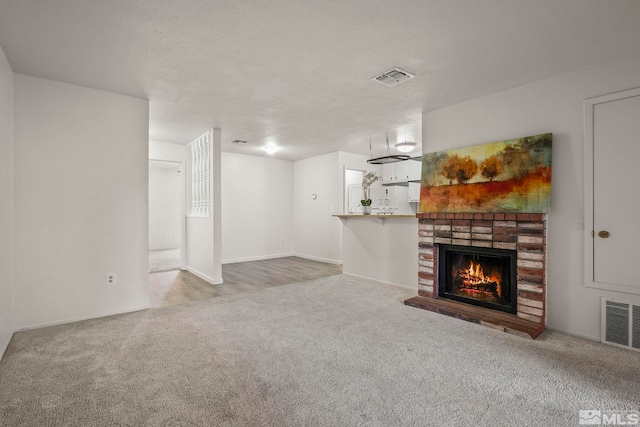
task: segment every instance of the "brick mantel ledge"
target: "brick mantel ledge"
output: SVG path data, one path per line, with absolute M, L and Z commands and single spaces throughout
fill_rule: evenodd
M 545 214 L 537 213 L 489 213 L 417 213 L 416 216 L 419 219 L 445 219 L 488 220 L 495 220 L 502 221 L 507 220 L 511 221 L 515 220 L 520 221 L 543 221 Z

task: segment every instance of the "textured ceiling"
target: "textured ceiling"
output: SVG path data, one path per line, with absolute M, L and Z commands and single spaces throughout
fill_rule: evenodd
M 338 150 L 367 153 L 369 136 L 373 136 L 374 155 L 384 154 L 384 133 L 389 130 L 392 143 L 419 133 L 421 113 L 599 62 L 640 55 L 640 0 L 404 0 L 247 1 L 223 0 L 0 0 L 0 44 L 15 72 L 150 99 L 150 138 L 161 142 L 188 143 L 211 127 L 222 128 L 223 140 L 242 139 L 252 143 L 244 148 L 225 144 L 222 150 L 264 155 L 260 147 L 270 142 L 282 147 L 275 157 L 297 159 Z M 373 83 L 369 78 L 396 66 L 415 74 L 417 78 L 392 88 Z

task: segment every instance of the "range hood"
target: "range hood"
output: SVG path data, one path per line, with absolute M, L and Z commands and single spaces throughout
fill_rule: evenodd
M 391 155 L 390 152 L 388 133 L 386 136 L 386 144 L 387 152 L 386 156 L 379 157 L 375 158 L 371 158 L 366 162 L 372 164 L 383 164 L 392 163 L 409 160 L 411 156 L 404 154 Z M 371 151 L 371 138 L 369 143 L 370 153 Z
M 381 157 L 375 158 L 374 158 L 367 160 L 367 163 L 372 164 L 384 164 L 397 162 L 409 160 L 411 157 L 407 155 L 389 155 Z

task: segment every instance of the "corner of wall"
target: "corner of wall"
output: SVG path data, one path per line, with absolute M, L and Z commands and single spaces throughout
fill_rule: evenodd
M 221 209 L 221 148 L 221 129 L 213 129 L 213 147 L 213 162 L 212 166 L 213 192 L 212 204 L 213 226 L 214 240 L 213 238 L 214 274 L 213 278 L 216 284 L 220 284 L 223 282 L 222 275 L 222 241 L 221 236 L 222 232 Z
M 12 69 L 1 47 L 0 48 L 0 198 L 3 202 L 0 206 L 0 269 L 3 273 L 0 279 L 0 358 L 1 360 L 10 342 L 15 330 L 14 273 L 14 151 L 14 137 L 13 133 L 14 121 L 14 77 Z

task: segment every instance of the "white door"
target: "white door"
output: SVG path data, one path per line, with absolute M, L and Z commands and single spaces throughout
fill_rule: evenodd
M 585 110 L 587 118 L 585 132 L 587 143 L 585 150 L 585 176 L 587 180 L 585 198 L 587 205 L 585 209 L 586 282 L 587 286 L 632 293 L 640 293 L 640 275 L 637 270 L 638 262 L 637 245 L 640 240 L 640 228 L 637 215 L 640 211 L 640 193 L 637 188 L 640 183 L 640 169 L 638 161 L 640 157 L 640 90 L 634 90 L 586 101 Z
M 356 184 L 349 184 L 348 187 L 348 213 L 360 213 L 361 211 L 362 187 L 362 185 Z

